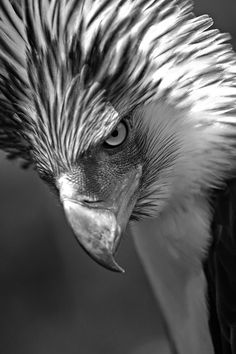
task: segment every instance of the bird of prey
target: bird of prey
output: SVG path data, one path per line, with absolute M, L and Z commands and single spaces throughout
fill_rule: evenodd
M 50 185 L 60 199 L 67 219 L 77 239 L 87 253 L 99 263 L 113 271 L 122 271 L 114 256 L 126 227 L 130 223 L 138 251 L 164 316 L 173 353 L 186 354 L 236 353 L 236 238 L 235 234 L 236 186 L 235 182 L 236 152 L 236 56 L 228 42 L 229 36 L 211 28 L 212 20 L 207 15 L 195 17 L 192 1 L 170 0 L 29 0 L 19 1 L 1 0 L 0 5 L 0 147 L 11 158 L 20 158 L 24 167 L 32 165 L 43 180 Z

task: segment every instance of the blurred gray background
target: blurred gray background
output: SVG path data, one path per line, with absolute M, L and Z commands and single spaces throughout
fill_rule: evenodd
M 159 311 L 134 249 L 131 237 L 127 237 L 123 243 L 118 256 L 120 264 L 126 269 L 125 275 L 113 274 L 96 265 L 79 247 L 66 223 L 58 202 L 48 189 L 32 171 L 21 171 L 17 164 L 4 160 L 1 154 L 0 159 L 0 316 L 0 354 L 154 354 L 157 347 L 160 354 L 168 353 L 168 351 Z M 197 14 L 208 13 L 215 19 L 215 26 L 230 33 L 236 38 L 236 0 L 196 0 L 195 10 Z

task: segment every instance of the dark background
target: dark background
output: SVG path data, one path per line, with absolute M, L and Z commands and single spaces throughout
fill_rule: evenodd
M 96 265 L 79 247 L 66 223 L 60 206 L 48 189 L 32 171 L 21 171 L 16 164 L 4 160 L 1 154 L 0 163 L 0 297 L 0 354 L 152 354 L 156 353 L 165 354 L 169 353 L 158 309 L 134 249 L 131 237 L 127 237 L 119 251 L 119 262 L 126 270 L 125 275 L 113 274 Z M 215 20 L 215 26 L 230 33 L 236 38 L 236 0 L 198 0 L 195 7 L 198 14 L 209 13 Z

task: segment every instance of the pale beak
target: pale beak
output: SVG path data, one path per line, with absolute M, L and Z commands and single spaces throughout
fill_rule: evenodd
M 60 177 L 57 182 L 60 193 L 60 198 L 63 205 L 66 217 L 79 243 L 94 260 L 103 266 L 111 270 L 119 272 L 125 272 L 117 263 L 114 258 L 115 254 L 132 212 L 136 200 L 134 196 L 137 189 L 140 176 L 140 170 L 136 170 L 119 185 L 115 187 L 107 201 L 99 202 L 90 201 L 77 192 L 77 186 L 68 179 L 66 175 Z
M 81 245 L 93 259 L 108 269 L 119 272 L 124 272 L 124 270 L 118 265 L 114 259 L 114 255 L 120 240 L 121 234 L 121 229 L 117 222 L 113 213 L 109 211 L 86 206 L 75 201 L 67 199 L 64 199 L 63 203 L 66 216 L 70 225 L 72 228 L 77 239 Z

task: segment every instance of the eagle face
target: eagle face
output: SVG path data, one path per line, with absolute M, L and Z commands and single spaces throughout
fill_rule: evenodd
M 140 150 L 139 142 L 131 123 L 131 117 L 122 119 L 106 139 L 95 147 L 91 148 L 79 157 L 73 167 L 67 170 L 61 171 L 56 178 L 56 185 L 59 191 L 61 201 L 64 207 L 65 213 L 76 237 L 88 253 L 97 261 L 106 267 L 117 271 L 121 270 L 113 258 L 113 255 L 116 251 L 121 236 L 124 231 L 131 216 L 138 197 L 138 191 L 140 187 L 143 160 L 140 157 Z
M 148 106 L 147 109 L 138 107 L 121 119 L 108 136 L 85 149 L 80 145 L 77 150 L 84 151 L 79 153 L 73 163 L 67 158 L 70 163 L 61 165 L 61 160 L 53 159 L 54 169 L 50 171 L 52 178 L 47 180 L 56 187 L 68 221 L 72 228 L 77 239 L 82 246 L 97 262 L 110 269 L 117 271 L 123 271 L 113 258 L 129 220 L 139 220 L 158 212 L 163 206 L 166 200 L 170 197 L 172 180 L 171 173 L 174 169 L 177 161 L 178 147 L 174 131 L 162 128 L 160 123 L 158 135 L 150 123 L 151 116 L 156 115 L 157 108 Z M 40 153 L 35 156 L 42 179 L 46 177 L 51 168 L 36 158 L 44 155 Z M 159 150 L 155 149 L 157 138 L 160 145 Z M 153 172 L 153 168 L 156 164 L 160 167 Z M 57 156 L 63 155 L 59 150 Z

